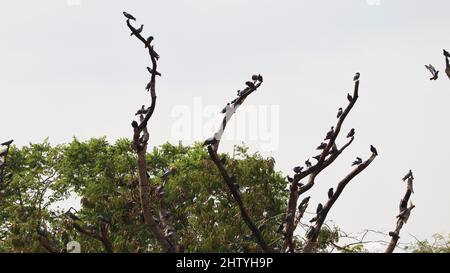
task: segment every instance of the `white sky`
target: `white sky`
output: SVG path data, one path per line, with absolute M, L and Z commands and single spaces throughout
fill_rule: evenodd
M 411 197 L 416 206 L 408 223 L 403 229 L 401 242 L 413 241 L 409 233 L 421 238 L 430 238 L 433 233 L 450 233 L 450 184 L 447 175 L 449 147 L 445 139 L 450 133 L 446 120 L 450 115 L 450 81 L 444 73 L 445 65 L 441 50 L 446 47 L 450 50 L 450 2 L 445 0 L 424 1 L 412 0 L 381 0 L 380 5 L 369 5 L 366 0 L 318 1 L 231 0 L 137 1 L 81 0 L 77 6 L 75 0 L 1 1 L 3 13 L 0 19 L 0 112 L 2 118 L 0 140 L 15 139 L 17 145 L 39 142 L 48 136 L 53 144 L 68 142 L 75 136 L 81 139 L 105 136 L 110 140 L 131 136 L 130 122 L 134 113 L 148 98 L 144 88 L 148 79 L 148 56 L 142 45 L 129 35 L 122 12 L 126 10 L 138 17 L 138 24 L 144 23 L 144 33 L 155 37 L 154 44 L 161 57 L 159 66 L 163 76 L 157 84 L 158 100 L 156 112 L 151 122 L 151 145 L 159 145 L 166 141 L 177 142 L 172 126 L 181 120 L 173 116 L 177 110 L 191 110 L 194 120 L 195 112 L 213 106 L 218 108 L 226 103 L 252 74 L 261 73 L 265 80 L 261 88 L 248 99 L 237 115 L 249 109 L 278 109 L 269 112 L 268 129 L 280 144 L 262 154 L 276 157 L 278 169 L 290 174 L 293 166 L 300 164 L 317 153 L 313 150 L 335 122 L 336 109 L 346 103 L 346 93 L 353 89 L 352 77 L 356 71 L 362 72 L 360 98 L 344 126 L 344 134 L 352 127 L 356 128 L 356 140 L 335 165 L 317 178 L 317 184 L 311 192 L 313 204 L 326 201 L 326 192 L 351 170 L 350 163 L 357 156 L 368 158 L 370 143 L 377 147 L 380 155 L 370 167 L 350 184 L 328 215 L 344 230 L 355 233 L 366 228 L 388 231 L 394 228 L 399 201 L 406 189 L 400 178 L 411 168 L 415 173 L 415 194 Z M 221 150 L 231 152 L 233 145 L 244 141 L 255 151 L 261 149 L 261 141 L 235 137 L 224 142 Z M 424 64 L 433 63 L 441 72 L 438 82 L 431 82 Z M 210 136 L 183 138 L 184 145 Z M 212 119 L 205 115 L 200 121 L 202 126 Z M 187 127 L 197 128 L 193 121 L 186 123 Z M 258 113 L 249 118 L 257 121 Z M 197 107 L 199 100 L 203 107 Z

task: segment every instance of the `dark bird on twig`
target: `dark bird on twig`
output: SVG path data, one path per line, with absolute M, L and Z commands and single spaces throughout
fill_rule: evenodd
M 7 141 L 3 143 L 0 144 L 0 146 L 10 146 L 13 142 L 15 140 L 11 140 Z
M 353 98 L 348 92 L 347 97 L 348 101 L 350 101 L 350 103 L 353 99 Z
M 309 202 L 309 201 L 311 197 L 309 196 L 307 197 L 305 197 L 301 202 L 298 208 L 299 209 Z
M 338 109 L 337 118 L 340 118 L 342 116 L 343 112 L 343 108 L 341 107 Z
M 287 178 L 288 182 L 292 183 L 294 180 L 293 178 L 288 175 Z
M 148 82 L 148 83 L 145 88 L 145 90 L 149 91 L 152 85 L 152 81 Z
M 376 148 L 372 145 L 371 144 L 370 150 L 374 155 L 378 156 L 378 153 Z
M 138 34 L 140 34 L 143 30 L 144 25 L 142 23 L 141 26 L 137 29 L 136 29 L 134 33 L 133 31 L 130 35 L 131 36 L 135 35 L 135 32 Z
M 305 164 L 307 168 L 310 168 L 312 165 L 310 161 L 309 162 L 309 158 L 306 162 L 305 160 Z
M 147 114 L 148 111 L 149 110 L 145 108 L 145 105 L 142 105 L 141 109 L 140 109 L 135 113 L 136 117 L 138 115 L 142 115 Z
M 316 149 L 317 150 L 322 150 L 326 148 L 327 147 L 327 143 L 322 142 Z
M 296 173 L 300 173 L 303 169 L 303 167 L 299 166 L 297 166 L 293 168 L 293 171 Z
M 262 75 L 258 74 L 258 80 L 259 82 L 263 82 L 263 78 Z
M 214 138 L 216 137 L 211 137 L 206 140 L 205 141 L 203 145 L 204 146 L 212 145 L 216 143 L 218 141 Z
M 332 138 L 334 131 L 334 126 L 332 126 L 330 130 L 330 131 L 327 132 L 326 137 L 324 140 L 328 140 Z
M 133 128 L 137 128 L 138 127 L 138 123 L 136 121 L 132 121 L 131 125 L 132 125 Z
M 316 213 L 319 214 L 321 213 L 323 209 L 323 205 L 320 203 L 319 203 L 316 210 Z
M 153 69 L 152 69 L 149 67 L 147 67 L 148 72 L 151 74 L 153 74 L 154 73 Z M 157 71 L 156 72 L 155 70 L 155 75 L 160 76 L 161 76 L 161 73 Z
M 444 55 L 446 58 L 446 67 L 445 71 L 448 77 L 450 78 L 450 62 L 449 57 L 450 59 L 450 53 L 444 49 L 443 51 Z
M 228 104 L 222 109 L 221 113 L 224 114 L 228 112 L 230 108 L 230 103 L 226 103 Z
M 131 20 L 136 21 L 136 18 L 132 15 L 124 11 L 123 14 L 127 19 Z
M 318 220 L 318 216 L 313 217 L 309 222 L 312 223 L 317 221 Z
M 328 191 L 328 198 L 331 199 L 333 197 L 334 193 L 334 189 L 332 188 L 331 187 Z
M 413 175 L 412 170 L 408 170 L 410 171 L 404 176 L 402 180 L 405 181 L 409 178 L 412 178 L 413 180 Z
M 357 72 L 354 77 L 353 79 L 354 81 L 358 81 L 360 78 L 360 74 L 361 73 Z
M 449 57 L 450 59 L 450 53 L 444 49 L 443 52 L 443 53 L 445 57 Z
M 254 89 L 255 89 L 255 84 L 253 82 L 249 81 L 248 81 L 245 83 L 249 88 Z
M 362 163 L 362 159 L 359 157 L 355 158 L 357 159 L 352 163 L 352 166 L 359 165 Z
M 252 75 L 252 80 L 256 82 L 257 80 L 258 82 L 258 75 Z
M 153 36 L 149 36 L 146 41 L 145 48 L 146 48 L 150 45 L 154 38 Z
M 429 79 L 432 80 L 436 80 L 438 79 L 438 75 L 439 71 L 436 70 L 433 65 L 429 64 L 430 65 L 425 65 L 425 67 L 429 70 L 432 75 L 433 76 Z
M 355 129 L 353 128 L 352 128 L 347 135 L 347 138 L 349 138 L 353 137 L 355 133 Z

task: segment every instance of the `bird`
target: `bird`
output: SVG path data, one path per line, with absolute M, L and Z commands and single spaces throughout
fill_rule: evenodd
M 362 159 L 359 157 L 355 158 L 357 159 L 352 163 L 352 166 L 359 165 L 362 163 Z
M 316 210 L 316 213 L 319 214 L 321 213 L 323 209 L 323 205 L 320 203 L 319 203 Z
M 138 115 L 143 115 L 147 113 L 148 111 L 149 110 L 145 108 L 145 105 L 142 105 L 141 109 L 140 109 L 135 113 L 136 117 Z
M 308 238 L 309 239 L 313 238 L 316 232 L 314 227 L 312 226 L 311 225 L 306 234 L 307 239 Z
M 133 128 L 137 128 L 138 127 L 138 123 L 135 121 L 134 120 L 131 124 Z
M 341 107 L 338 109 L 337 118 L 340 118 L 343 113 L 343 108 Z
M 228 104 L 222 109 L 221 113 L 224 114 L 228 112 L 231 107 L 230 108 L 230 103 L 226 103 Z
M 131 20 L 136 21 L 136 18 L 132 15 L 124 11 L 123 14 L 127 19 Z
M 293 178 L 288 175 L 287 178 L 288 182 L 292 183 L 294 180 Z
M 331 187 L 328 191 L 328 198 L 331 199 L 334 194 L 334 189 L 332 188 Z
M 157 71 L 152 71 L 154 70 L 149 67 L 147 67 L 148 72 L 151 74 L 155 73 L 156 74 L 154 75 L 161 76 L 161 73 Z
M 296 173 L 300 173 L 303 169 L 303 167 L 299 166 L 297 166 L 293 168 L 293 171 Z
M 429 79 L 432 80 L 436 80 L 438 79 L 438 75 L 439 71 L 437 71 L 430 63 L 429 65 L 425 65 L 425 67 L 429 70 L 432 75 L 433 76 Z
M 309 162 L 309 158 L 306 162 L 305 160 L 305 164 L 307 168 L 310 168 L 312 165 L 310 161 Z
M 263 78 L 262 75 L 258 74 L 258 80 L 259 82 L 263 82 Z
M 313 217 L 309 222 L 312 223 L 317 221 L 318 220 L 318 216 Z
M 353 137 L 355 133 L 355 129 L 353 128 L 352 128 L 347 135 L 347 138 L 349 138 Z
M 305 197 L 301 202 L 298 207 L 298 209 L 301 209 L 304 205 L 308 203 L 311 197 L 309 196 L 307 197 Z
M 252 80 L 256 82 L 257 80 L 258 82 L 258 75 L 252 75 Z
M 145 88 L 145 90 L 149 91 L 152 85 L 152 81 L 149 81 Z
M 10 146 L 13 142 L 15 140 L 11 140 L 7 141 L 3 143 L 0 144 L 0 146 Z
M 326 137 L 324 140 L 328 140 L 332 138 L 334 131 L 334 126 L 332 126 L 330 130 L 330 131 L 327 132 Z
M 318 150 L 322 150 L 326 148 L 327 147 L 327 143 L 323 142 L 315 149 Z
M 444 49 L 443 51 L 444 55 L 446 58 L 446 67 L 445 71 L 448 77 L 450 78 L 450 62 L 449 57 L 450 59 L 450 53 Z
M 374 155 L 378 156 L 378 153 L 376 148 L 372 145 L 371 144 L 370 150 Z
M 241 90 L 237 90 L 237 95 L 239 98 L 241 91 Z
M 409 178 L 413 178 L 412 170 L 408 170 L 410 171 L 404 176 L 402 180 L 405 181 Z
M 360 74 L 361 73 L 357 72 L 354 77 L 353 79 L 354 81 L 358 81 L 360 78 Z
M 389 236 L 390 236 L 395 239 L 398 240 L 400 238 L 397 232 L 395 232 L 391 231 L 390 233 L 389 231 Z
M 350 103 L 353 99 L 353 98 L 348 92 L 347 97 L 348 101 L 350 101 Z
M 212 145 L 216 143 L 217 141 L 215 137 L 211 137 L 206 140 L 205 141 L 203 145 L 204 146 Z
M 249 81 L 248 81 L 245 83 L 249 88 L 254 89 L 255 89 L 255 84 L 253 82 Z
M 153 36 L 149 36 L 146 41 L 145 48 L 147 48 L 150 44 L 154 38 Z
M 137 30 L 136 28 L 135 32 L 133 31 L 130 36 L 133 36 L 135 33 L 140 34 L 143 30 L 144 25 L 142 23 L 141 25 Z

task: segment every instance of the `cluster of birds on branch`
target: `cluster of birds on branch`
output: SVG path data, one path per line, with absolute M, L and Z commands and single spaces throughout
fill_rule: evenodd
M 445 55 L 446 67 L 445 71 L 448 77 L 450 78 L 450 62 L 449 57 L 450 59 L 450 53 L 446 50 L 444 48 L 443 53 L 444 57 Z M 427 65 L 424 66 L 429 70 L 432 75 L 433 76 L 429 79 L 432 80 L 437 80 L 439 76 L 439 70 L 438 70 L 431 64 Z

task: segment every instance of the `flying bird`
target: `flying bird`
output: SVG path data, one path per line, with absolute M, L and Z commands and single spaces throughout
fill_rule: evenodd
M 131 20 L 136 21 L 136 18 L 132 15 L 124 11 L 123 14 L 127 19 Z
M 312 165 L 310 161 L 309 162 L 309 158 L 306 162 L 305 160 L 305 164 L 307 168 L 310 168 Z
M 318 216 L 313 217 L 309 222 L 312 223 L 317 221 L 318 220 Z
M 341 107 L 338 109 L 337 118 L 340 118 L 343 113 L 343 108 Z
M 334 189 L 332 188 L 331 187 L 328 191 L 328 198 L 331 199 L 334 194 Z
M 323 142 L 315 149 L 318 150 L 322 150 L 326 148 L 327 147 L 327 143 Z
M 357 72 L 354 77 L 353 79 L 354 81 L 358 81 L 360 78 L 360 74 L 361 73 Z
M 331 131 L 328 131 L 325 139 L 323 140 L 328 140 L 332 138 L 334 131 L 334 126 L 332 126 L 330 130 Z
M 353 128 L 352 128 L 347 135 L 347 138 L 349 138 L 353 137 L 355 133 L 355 129 Z
M 376 148 L 372 145 L 371 144 L 370 150 L 374 155 L 378 156 L 378 153 Z
M 352 166 L 359 165 L 362 163 L 362 159 L 359 157 L 355 158 L 357 159 L 352 163 Z
M 438 75 L 439 71 L 437 71 L 430 63 L 429 65 L 425 65 L 425 67 L 429 70 L 432 75 L 433 76 L 429 79 L 432 80 L 436 80 L 438 79 Z
M 300 173 L 303 169 L 303 167 L 297 166 L 293 168 L 293 171 L 296 173 Z
M 133 31 L 130 36 L 133 36 L 135 33 L 136 31 L 137 34 L 140 34 L 143 30 L 144 25 L 142 23 L 141 26 L 137 29 L 136 29 L 134 33 Z

